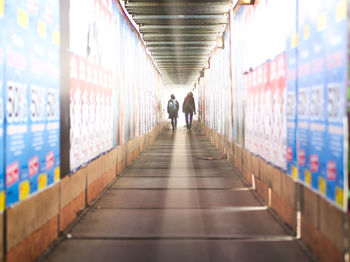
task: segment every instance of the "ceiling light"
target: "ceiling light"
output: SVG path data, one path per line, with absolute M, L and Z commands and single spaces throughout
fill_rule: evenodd
M 223 36 L 219 36 L 217 39 L 217 43 L 216 44 L 217 48 L 224 48 Z
M 254 5 L 255 0 L 241 0 L 240 3 L 240 4 L 245 5 Z

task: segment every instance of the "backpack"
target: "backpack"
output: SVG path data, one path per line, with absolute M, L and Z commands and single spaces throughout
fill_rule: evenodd
M 175 114 L 177 112 L 177 108 L 176 101 L 171 99 L 170 101 L 169 99 L 168 106 L 168 112 L 171 114 Z

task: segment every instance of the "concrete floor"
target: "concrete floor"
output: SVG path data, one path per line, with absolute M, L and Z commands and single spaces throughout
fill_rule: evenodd
M 53 262 L 72 261 L 116 261 L 120 262 L 143 261 L 178 262 L 235 261 L 240 262 L 271 261 L 296 261 L 300 262 L 313 261 L 303 250 L 299 242 L 293 238 L 255 197 L 252 192 L 233 171 L 227 160 L 216 160 L 212 161 L 197 159 L 200 157 L 221 155 L 218 150 L 204 137 L 180 128 L 174 133 L 167 129 L 139 158 L 108 190 L 71 230 L 71 238 L 64 239 L 45 257 L 40 260 Z

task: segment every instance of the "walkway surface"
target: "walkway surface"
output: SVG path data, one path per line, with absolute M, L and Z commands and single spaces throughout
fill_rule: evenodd
M 297 242 L 284 229 L 270 213 L 255 197 L 251 189 L 247 188 L 226 160 L 202 160 L 197 157 L 216 156 L 221 155 L 206 138 L 180 128 L 174 133 L 166 129 L 155 142 L 139 158 L 106 192 L 90 209 L 71 230 L 70 237 L 62 241 L 48 255 L 43 261 L 116 261 L 120 262 L 129 261 L 191 262 L 222 261 L 252 262 L 259 261 L 296 261 L 300 262 L 311 261 Z

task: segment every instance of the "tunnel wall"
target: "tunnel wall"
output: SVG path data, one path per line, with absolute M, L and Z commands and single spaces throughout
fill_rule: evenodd
M 210 61 L 217 60 L 225 61 L 224 55 L 230 53 L 231 62 L 224 65 L 231 68 L 231 74 L 229 80 L 222 66 L 211 63 L 210 69 L 206 71 L 198 86 L 199 121 L 197 126 L 228 158 L 235 168 L 244 178 L 247 184 L 254 188 L 260 197 L 313 252 L 322 261 L 343 261 L 348 249 L 349 233 L 348 229 L 349 217 L 347 212 L 348 178 L 348 129 L 346 107 L 348 68 L 348 1 L 318 1 L 314 3 L 303 1 L 255 1 L 255 5 L 237 8 L 231 15 L 230 26 L 226 31 L 224 50 L 218 49 L 213 52 Z M 227 114 L 222 118 L 220 112 Z M 337 106 L 333 103 L 336 96 Z M 230 38 L 230 45 L 225 44 Z
M 160 105 L 160 98 L 164 83 L 146 50 L 139 34 L 128 19 L 118 1 L 91 0 L 82 2 L 73 0 L 39 2 L 33 1 L 13 2 L 0 0 L 0 27 L 8 29 L 0 32 L 0 175 L 0 261 L 33 261 L 51 245 L 87 207 L 93 204 L 101 192 L 125 170 L 155 139 L 163 127 Z M 23 119 L 10 122 L 9 109 L 16 108 L 8 105 L 12 98 L 9 86 L 18 87 L 18 108 Z M 21 146 L 21 155 L 11 155 L 10 143 Z M 20 162 L 18 170 L 10 167 L 13 159 Z M 20 137 L 16 132 L 24 126 L 30 127 Z M 38 158 L 31 156 L 38 152 Z

